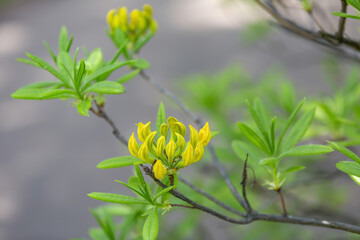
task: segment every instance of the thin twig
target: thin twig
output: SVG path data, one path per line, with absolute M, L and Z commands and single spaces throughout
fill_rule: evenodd
M 278 193 L 281 203 L 283 214 L 284 217 L 288 216 L 287 215 L 287 213 L 285 201 L 284 197 L 281 191 L 281 188 L 279 188 L 279 189 L 275 191 Z
M 178 207 L 187 208 L 194 209 L 195 207 L 187 205 L 177 204 L 170 204 L 170 206 L 174 207 Z
M 215 203 L 221 207 L 233 213 L 241 216 L 245 216 L 245 214 L 239 211 L 224 203 L 214 197 L 203 190 L 197 187 L 191 183 L 187 180 L 179 176 L 178 179 L 183 183 L 191 188 L 195 191 L 202 195 L 211 201 Z
M 346 21 L 346 17 L 340 17 L 339 23 L 338 26 L 338 32 L 336 34 L 336 38 L 337 38 L 339 42 L 341 42 L 343 41 L 343 37 L 345 29 Z M 347 9 L 347 4 L 346 0 L 341 0 L 341 11 L 342 13 L 346 13 Z
M 244 200 L 248 210 L 247 209 L 247 213 L 253 212 L 252 211 L 252 209 L 247 197 L 246 191 L 247 175 L 247 165 L 248 159 L 248 155 L 247 153 L 246 158 L 244 164 L 243 171 L 243 175 L 241 184 L 242 186 L 242 192 Z

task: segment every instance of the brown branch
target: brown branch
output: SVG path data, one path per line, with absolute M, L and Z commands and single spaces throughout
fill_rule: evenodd
M 281 191 L 281 188 L 279 188 L 279 189 L 275 191 L 278 193 L 281 203 L 283 214 L 284 217 L 288 216 L 287 215 L 287 213 L 285 201 L 284 197 Z
M 340 17 L 339 23 L 338 26 L 338 32 L 336 33 L 336 37 L 340 43 L 341 42 L 343 41 L 344 30 L 345 32 L 346 18 L 344 17 Z M 346 13 L 347 11 L 347 4 L 346 0 L 341 0 L 341 11 L 342 13 Z
M 246 190 L 247 173 L 247 165 L 248 159 L 248 155 L 247 153 L 246 158 L 244 164 L 243 171 L 243 175 L 241 184 L 242 186 L 242 194 L 246 204 L 247 208 L 246 208 L 248 213 L 252 212 L 252 209 L 247 197 Z

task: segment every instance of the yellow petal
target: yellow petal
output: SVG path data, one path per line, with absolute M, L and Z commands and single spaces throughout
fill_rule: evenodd
M 204 154 L 204 150 L 203 145 L 199 142 L 196 147 L 195 150 L 193 162 L 194 163 L 198 161 L 202 158 Z
M 201 143 L 202 143 L 204 147 L 205 146 L 209 143 L 211 137 L 211 133 L 208 122 L 206 122 L 206 123 L 202 129 L 200 129 L 199 134 L 199 139 Z
M 161 123 L 160 130 L 161 135 L 166 137 L 168 132 L 168 125 L 164 123 L 162 125 Z
M 166 153 L 169 165 L 170 164 L 172 164 L 174 157 L 175 153 L 175 149 L 176 145 L 174 140 L 172 138 L 168 144 L 167 143 L 166 149 Z
M 190 142 L 194 148 L 196 147 L 198 142 L 199 142 L 199 135 L 196 129 L 194 128 L 190 125 L 189 124 L 190 134 Z
M 140 148 L 138 153 L 138 157 L 143 161 L 147 163 L 153 163 L 154 159 L 151 159 L 148 154 L 148 145 L 146 144 L 142 144 Z
M 133 30 L 137 29 L 139 25 L 140 15 L 140 11 L 138 9 L 134 9 L 131 13 L 130 15 L 131 21 L 130 26 L 131 26 Z
M 111 9 L 107 14 L 106 20 L 110 27 L 112 27 L 113 20 L 115 12 L 115 9 Z
M 193 162 L 194 152 L 194 148 L 193 148 L 191 143 L 188 143 L 186 149 L 183 154 L 182 157 L 183 164 L 181 164 L 185 167 L 189 165 Z
M 157 157 L 159 157 L 163 155 L 163 150 L 164 152 L 166 142 L 165 141 L 165 136 L 161 136 L 157 141 L 157 148 L 156 153 L 157 151 Z
M 152 33 L 156 33 L 157 29 L 158 29 L 158 25 L 156 20 L 152 20 L 150 24 L 150 28 Z
M 150 16 L 152 16 L 152 7 L 150 5 L 146 4 L 143 6 L 144 11 Z
M 154 138 L 157 132 L 155 131 L 153 132 L 151 132 L 146 138 L 143 144 L 147 144 L 148 145 L 148 149 L 151 153 L 152 154 L 155 156 L 156 156 L 157 152 L 156 153 L 156 149 L 153 143 Z
M 158 179 L 162 179 L 166 175 L 167 171 L 163 164 L 162 164 L 160 160 L 157 160 L 153 167 L 153 171 L 155 175 L 156 178 Z
M 138 125 L 138 137 L 141 142 L 144 142 L 147 136 L 151 133 L 150 126 L 151 122 L 149 122 L 144 125 L 144 124 L 140 122 Z
M 176 133 L 177 138 L 176 147 L 177 148 L 176 152 L 175 157 L 179 156 L 183 151 L 185 147 L 186 142 L 185 141 L 184 137 L 178 133 Z
M 130 138 L 129 137 L 128 147 L 129 151 L 133 156 L 138 157 L 139 147 L 134 135 L 134 134 L 133 132 Z
M 127 29 L 128 17 L 127 12 L 127 8 L 125 7 L 123 7 L 118 10 L 119 22 L 121 23 L 119 24 L 122 31 L 126 31 Z
M 180 122 L 175 122 L 174 124 L 174 128 L 175 132 L 177 132 L 181 134 L 183 136 L 185 136 L 186 132 L 186 128 L 185 125 Z
M 120 24 L 120 20 L 119 15 L 115 15 L 113 18 L 112 23 L 112 27 L 115 28 L 119 28 Z

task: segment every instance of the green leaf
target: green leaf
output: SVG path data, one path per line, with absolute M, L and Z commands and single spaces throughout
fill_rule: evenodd
M 141 70 L 139 69 L 137 69 L 133 71 L 125 75 L 124 75 L 116 80 L 116 82 L 120 83 L 124 83 L 130 80 L 140 73 Z
M 300 165 L 296 166 L 290 167 L 285 170 L 281 173 L 286 174 L 287 174 L 303 170 L 304 168 L 305 170 L 305 167 Z
M 258 128 L 262 134 L 265 139 L 266 142 L 269 149 L 271 150 L 271 146 L 270 139 L 268 131 L 268 126 L 267 120 L 268 120 L 266 115 L 265 110 L 261 102 L 257 97 L 254 101 L 254 108 L 251 104 L 247 99 L 246 102 L 250 111 L 251 114 Z
M 22 87 L 19 89 L 33 88 L 31 89 L 38 88 L 40 89 L 45 88 L 51 88 L 55 89 L 60 87 L 64 85 L 60 82 L 34 82 L 36 83 L 32 83 Z
M 103 169 L 118 168 L 132 165 L 136 164 L 140 164 L 143 163 L 142 161 L 135 157 L 131 156 L 124 156 L 120 157 L 116 157 L 108 159 L 107 159 L 103 161 L 97 165 L 97 168 Z
M 63 51 L 66 52 L 67 52 L 68 45 L 69 41 L 68 38 L 69 40 L 67 29 L 65 26 L 63 26 L 60 31 L 59 40 L 59 52 Z
M 91 100 L 87 99 L 86 99 L 84 100 L 83 100 L 77 103 L 77 110 L 79 114 L 85 116 L 89 117 L 89 113 L 88 109 L 89 110 L 91 106 Z
M 52 58 L 55 64 L 56 64 L 57 60 L 57 56 L 56 55 L 50 47 L 46 41 L 43 41 L 43 43 L 46 48 L 48 52 Z
M 88 233 L 90 237 L 94 240 L 108 240 L 107 236 L 102 229 L 98 228 L 90 228 Z
M 125 65 L 130 64 L 134 62 L 134 60 L 129 60 L 131 61 L 120 62 L 116 62 L 112 64 L 108 65 L 105 66 L 100 68 L 94 73 L 89 76 L 84 80 L 80 89 L 81 89 L 82 92 L 92 80 L 93 81 L 104 76 L 107 76 L 112 73 L 112 72 Z
M 138 42 L 134 49 L 134 53 L 137 53 L 148 41 L 152 38 L 154 34 L 152 33 L 144 37 L 139 41 Z
M 267 157 L 269 158 L 265 158 L 259 161 L 259 165 L 265 165 L 270 167 L 273 168 L 275 167 L 277 162 L 277 158 L 273 157 Z
M 149 186 L 145 180 L 143 176 L 142 172 L 139 166 L 138 165 L 134 165 L 136 174 L 140 184 L 142 188 L 145 192 L 143 193 L 146 195 L 146 199 L 150 199 L 151 201 L 152 197 L 151 191 Z
M 233 141 L 232 144 L 232 148 L 237 156 L 244 161 L 246 158 L 247 154 L 249 154 L 249 156 L 248 157 L 250 162 L 256 162 L 256 164 L 259 160 L 264 158 L 265 156 L 257 147 L 250 143 L 241 141 Z
M 127 45 L 127 41 L 124 41 L 121 46 L 119 46 L 117 51 L 110 63 L 112 64 L 113 63 L 117 60 L 120 55 L 124 50 L 124 49 Z
M 280 155 L 279 158 L 280 159 L 284 157 L 291 156 L 301 156 L 316 155 L 328 153 L 333 151 L 333 149 L 331 147 L 322 145 L 313 145 L 309 144 L 311 145 L 304 145 L 295 147 L 288 151 Z
M 261 138 L 249 127 L 247 125 L 240 122 L 238 122 L 238 126 L 243 135 L 251 142 L 260 149 L 266 153 L 270 155 L 270 152 L 268 148 Z
M 66 89 L 50 89 L 30 88 L 21 88 L 11 94 L 11 97 L 18 99 L 40 100 L 59 98 L 67 98 L 71 97 L 76 98 L 76 95 L 74 95 L 73 91 Z
M 72 71 L 73 71 L 73 60 L 71 56 L 68 52 L 62 52 L 64 51 L 60 52 L 57 58 L 57 67 L 61 75 L 65 76 L 65 78 L 69 79 L 72 81 L 72 85 L 75 86 L 76 86 Z
M 99 67 L 103 61 L 103 56 L 102 52 L 100 48 L 95 48 L 86 59 L 85 61 L 86 67 L 88 74 L 91 74 L 95 72 Z
M 315 113 L 315 108 L 313 108 L 313 109 L 307 112 L 307 113 L 300 117 L 298 121 L 296 122 L 288 133 L 286 137 L 286 141 L 284 141 L 283 145 L 279 151 L 280 154 L 282 151 L 286 151 L 288 150 L 297 144 L 302 138 L 303 137 L 310 126 L 313 120 Z
M 73 34 L 70 38 L 70 40 L 69 40 L 66 48 L 66 52 L 69 52 L 74 38 Z
M 168 187 L 162 190 L 155 195 L 154 200 L 154 201 L 159 197 L 167 193 L 175 188 L 175 186 L 172 186 Z
M 133 67 L 140 69 L 146 69 L 150 67 L 150 66 L 149 62 L 144 59 L 136 59 L 135 63 L 133 63 Z
M 89 92 L 93 92 L 105 94 L 120 94 L 125 92 L 126 91 L 124 87 L 120 84 L 116 82 L 106 81 L 100 81 L 102 82 L 97 82 L 88 87 L 84 92 L 86 93 Z
M 346 0 L 348 4 L 352 6 L 358 10 L 359 12 L 360 10 L 360 4 L 359 0 Z
M 144 200 L 139 199 L 128 196 L 111 193 L 104 193 L 98 192 L 94 192 L 89 194 L 88 195 L 88 196 L 94 199 L 102 201 L 115 203 L 128 204 L 148 204 L 148 202 Z
M 356 19 L 360 19 L 360 16 L 357 16 L 341 12 L 332 12 L 333 15 L 341 17 Z
M 105 211 L 101 211 L 101 209 L 91 209 L 90 211 L 101 227 L 103 231 L 106 235 L 108 240 L 115 240 L 114 228 L 115 228 L 113 219 L 109 213 Z
M 284 128 L 283 129 L 279 140 L 278 145 L 276 149 L 279 151 L 281 146 L 282 141 L 289 127 L 292 123 L 295 117 L 295 116 L 300 109 L 304 103 L 305 101 L 305 97 L 298 105 L 291 114 L 289 118 L 288 118 Z
M 81 82 L 86 71 L 86 67 L 85 63 L 83 59 L 81 59 L 79 66 L 79 68 L 77 72 L 76 72 L 75 81 L 76 83 L 76 87 L 78 90 L 81 84 Z M 76 71 L 76 69 L 74 70 Z
M 166 123 L 166 114 L 164 104 L 161 102 L 159 105 L 157 117 L 157 123 L 156 121 L 157 128 L 157 132 L 160 137 L 160 126 L 164 123 Z
M 114 180 L 114 181 L 119 183 L 125 186 L 131 190 L 136 194 L 141 197 L 145 199 L 150 203 L 152 203 L 152 199 L 148 199 L 147 195 L 146 195 L 138 185 L 136 186 L 134 186 L 134 184 L 131 185 L 124 182 L 118 180 Z
M 336 167 L 340 170 L 350 175 L 352 175 L 356 177 L 360 177 L 360 164 L 355 162 L 349 161 L 341 161 L 336 164 Z
M 70 79 L 65 77 L 57 71 L 56 71 L 54 67 L 53 67 L 48 63 L 42 59 L 36 56 L 29 53 L 26 53 L 27 56 L 36 63 L 42 68 L 49 72 L 61 81 L 66 85 L 69 87 L 71 87 L 71 81 Z
M 19 63 L 20 62 L 33 66 L 41 68 L 41 66 L 35 62 L 31 60 L 22 58 L 18 58 L 16 59 Z
M 357 183 L 360 187 L 360 177 L 357 177 L 353 175 L 349 175 L 355 183 Z
M 329 145 L 333 148 L 337 150 L 345 155 L 351 159 L 359 163 L 360 163 L 360 159 L 355 153 L 341 145 L 335 142 L 328 141 Z
M 150 213 L 147 218 L 144 225 L 143 229 L 143 233 L 142 235 L 144 240 L 156 240 L 158 233 L 159 226 L 158 225 L 158 219 L 157 208 L 155 207 Z

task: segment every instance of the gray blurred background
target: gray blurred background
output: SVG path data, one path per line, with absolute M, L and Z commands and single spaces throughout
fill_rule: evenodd
M 108 60 L 114 53 L 115 49 L 104 32 L 106 26 L 105 17 L 108 10 L 124 5 L 131 9 L 146 3 L 153 5 L 156 18 L 159 24 L 159 32 L 140 54 L 152 64 L 148 71 L 149 75 L 177 93 L 174 82 L 175 78 L 197 72 L 210 72 L 218 70 L 232 63 L 240 64 L 255 76 L 259 76 L 271 65 L 281 63 L 299 88 L 311 85 L 311 91 L 322 89 L 321 75 L 321 66 L 315 65 L 329 54 L 313 44 L 278 31 L 272 37 L 250 46 L 241 44 L 239 38 L 242 29 L 249 23 L 263 16 L 263 11 L 239 2 L 230 1 L 226 3 L 214 0 L 154 0 L 146 2 L 138 0 L 124 1 L 106 0 L 27 0 L 9 1 L 1 0 L 0 5 L 0 240 L 48 240 L 67 239 L 71 237 L 87 237 L 88 228 L 96 225 L 88 209 L 101 203 L 88 198 L 86 194 L 93 191 L 118 192 L 124 189 L 112 181 L 116 179 L 125 180 L 130 174 L 129 169 L 117 170 L 100 170 L 95 167 L 99 162 L 107 158 L 128 154 L 126 149 L 112 136 L 111 131 L 104 121 L 93 116 L 87 118 L 79 115 L 69 102 L 53 101 L 28 101 L 11 99 L 9 95 L 19 87 L 39 80 L 44 81 L 52 79 L 49 73 L 14 61 L 18 57 L 24 57 L 26 51 L 46 59 L 51 60 L 41 41 L 46 40 L 53 49 L 57 49 L 58 33 L 62 25 L 67 25 L 70 34 L 75 34 L 73 46 L 86 46 L 89 50 L 100 46 Z M 107 110 L 126 137 L 136 130 L 135 122 L 154 120 L 159 102 L 166 101 L 167 112 L 179 118 L 183 116 L 177 108 L 141 79 L 137 78 L 125 85 L 127 93 L 123 95 L 108 97 Z M 222 239 L 214 228 L 211 232 L 213 239 Z

